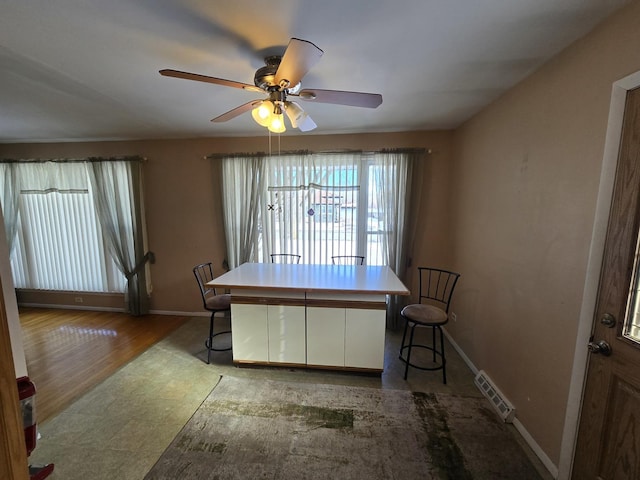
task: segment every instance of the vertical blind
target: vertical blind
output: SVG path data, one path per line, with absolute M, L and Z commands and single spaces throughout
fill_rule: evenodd
M 20 220 L 19 235 L 12 258 L 12 268 L 14 272 L 16 287 L 52 290 L 95 291 L 123 291 L 122 274 L 120 282 L 109 285 L 110 275 L 114 280 L 119 277 L 108 273 L 109 267 L 114 268 L 105 250 L 100 227 L 97 221 L 90 194 L 86 193 L 68 193 L 64 194 L 53 192 L 45 195 L 37 194 L 21 194 L 19 202 Z
M 319 158 L 306 155 L 295 155 L 271 158 L 268 162 L 265 190 L 267 206 L 263 222 L 269 248 L 263 251 L 264 259 L 271 253 L 292 253 L 301 255 L 303 263 L 329 264 L 333 255 L 355 255 L 365 251 L 364 240 L 358 219 L 361 186 L 359 154 L 330 154 Z
M 35 163 L 18 163 L 20 189 L 18 199 L 18 215 L 16 221 L 16 238 L 12 241 L 11 265 L 16 288 L 64 291 L 125 292 L 126 278 L 115 265 L 103 241 L 104 236 L 96 212 L 85 163 Z M 6 164 L 0 164 L 0 169 L 6 168 Z

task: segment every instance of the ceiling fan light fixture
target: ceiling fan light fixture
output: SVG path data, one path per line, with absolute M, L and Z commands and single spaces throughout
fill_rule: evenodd
M 264 127 L 268 127 L 271 121 L 272 113 L 275 107 L 271 101 L 265 100 L 257 107 L 252 110 L 252 116 L 255 121 L 260 125 Z
M 267 128 L 274 133 L 281 133 L 286 131 L 282 109 L 278 102 L 274 102 L 270 100 L 265 100 L 252 110 L 252 117 L 259 125 Z
M 271 115 L 270 122 L 267 127 L 270 132 L 277 133 L 282 133 L 286 131 L 286 129 L 284 121 L 284 117 L 282 113 L 276 114 Z
M 317 126 L 313 120 L 309 116 L 305 116 L 304 120 L 298 122 L 298 129 L 303 132 L 307 132 L 315 129 Z
M 303 122 L 307 115 L 301 107 L 297 103 L 293 102 L 286 102 L 286 113 L 291 123 L 294 128 L 298 128 L 299 123 Z

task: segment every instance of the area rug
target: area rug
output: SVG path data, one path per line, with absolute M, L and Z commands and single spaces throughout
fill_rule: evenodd
M 336 385 L 295 383 L 269 380 L 246 379 L 224 376 L 146 476 L 144 480 L 177 479 L 404 479 L 455 479 L 500 478 L 535 479 L 539 478 L 520 451 L 522 468 L 504 468 L 512 449 L 513 439 L 495 440 L 496 434 L 506 435 L 494 413 L 487 406 L 484 399 Z M 464 440 L 468 431 L 478 438 Z M 495 449 L 508 449 L 495 456 Z

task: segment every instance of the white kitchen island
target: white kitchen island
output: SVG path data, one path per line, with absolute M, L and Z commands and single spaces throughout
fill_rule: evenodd
M 389 267 L 375 266 L 280 264 L 266 263 L 246 263 L 207 283 L 216 288 L 230 290 L 232 299 L 231 310 L 233 361 L 237 364 L 256 364 L 309 367 L 382 372 L 384 368 L 384 354 L 387 300 L 389 295 L 409 295 L 409 291 Z

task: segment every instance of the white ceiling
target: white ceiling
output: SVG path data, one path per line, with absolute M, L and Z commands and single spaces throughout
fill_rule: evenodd
M 165 67 L 252 84 L 255 70 L 264 65 L 263 56 L 284 50 L 291 36 L 311 41 L 324 51 L 324 56 L 303 79 L 302 87 L 381 93 L 384 103 L 376 109 L 300 102 L 319 127 L 312 134 L 447 129 L 458 126 L 629 0 L 116 0 L 4 0 L 0 16 L 0 143 L 56 141 L 263 135 L 265 131 L 246 113 L 225 123 L 210 123 L 210 119 L 262 95 L 238 89 L 162 76 L 157 72 Z M 285 135 L 302 135 L 300 131 L 290 128 Z

